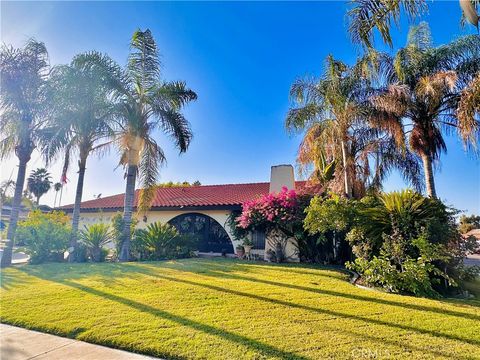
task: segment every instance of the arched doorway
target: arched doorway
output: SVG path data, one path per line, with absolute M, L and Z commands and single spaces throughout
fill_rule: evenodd
M 215 220 L 209 216 L 198 213 L 189 213 L 185 214 L 179 215 L 169 221 L 168 223 L 176 228 L 180 233 L 196 235 L 199 240 L 198 247 L 198 251 L 203 252 L 228 253 L 234 253 L 233 245 L 225 229 Z

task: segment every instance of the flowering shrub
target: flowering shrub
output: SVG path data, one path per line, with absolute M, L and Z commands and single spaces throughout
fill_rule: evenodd
M 42 213 L 39 209 L 29 213 L 27 218 L 19 223 L 16 235 L 17 240 L 25 245 L 24 251 L 30 256 L 29 262 L 33 264 L 37 264 L 49 261 L 63 261 L 64 253 L 67 249 L 68 245 L 68 240 L 71 233 L 70 221 L 69 217 L 62 212 L 56 211 L 49 213 Z
M 299 214 L 299 200 L 295 190 L 289 190 L 285 187 L 278 193 L 272 193 L 263 196 L 255 200 L 245 202 L 242 207 L 242 213 L 237 219 L 237 223 L 240 228 L 245 229 L 263 228 L 267 230 L 273 228 L 291 228 L 292 222 L 301 221 L 301 214 Z

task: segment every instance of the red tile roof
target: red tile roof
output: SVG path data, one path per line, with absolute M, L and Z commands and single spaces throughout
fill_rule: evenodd
M 159 187 L 156 192 L 152 205 L 153 208 L 158 207 L 191 207 L 214 206 L 236 206 L 240 205 L 246 201 L 252 200 L 269 192 L 269 182 L 261 183 L 234 184 L 216 185 L 209 185 L 185 187 Z M 89 210 L 122 208 L 124 204 L 124 194 L 118 194 L 112 196 L 81 202 L 81 209 Z M 308 187 L 305 181 L 296 181 L 296 187 L 297 191 L 306 190 Z M 66 210 L 73 208 L 73 204 L 60 207 Z M 139 193 L 138 189 L 135 194 L 135 205 L 137 204 Z

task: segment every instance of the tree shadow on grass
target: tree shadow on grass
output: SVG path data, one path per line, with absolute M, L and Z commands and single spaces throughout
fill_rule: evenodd
M 265 302 L 269 302 L 275 304 L 309 311 L 332 316 L 385 326 L 432 336 L 445 339 L 458 341 L 478 346 L 480 345 L 480 341 L 473 339 L 465 338 L 451 334 L 447 334 L 433 330 L 423 329 L 407 325 L 393 323 L 386 321 L 364 317 L 359 315 L 347 314 L 337 311 L 308 306 L 282 300 L 274 299 L 263 296 L 225 288 L 218 286 L 162 275 L 145 267 L 131 264 L 124 264 L 127 266 L 137 268 L 133 271 L 142 272 L 146 275 L 166 280 L 205 288 L 216 291 L 249 298 Z
M 106 299 L 128 306 L 136 310 L 153 315 L 202 332 L 222 338 L 228 341 L 233 342 L 257 351 L 266 356 L 275 356 L 283 359 L 300 360 L 307 360 L 308 358 L 295 353 L 282 350 L 275 347 L 247 337 L 222 329 L 177 315 L 171 313 L 142 303 L 109 293 L 73 282 L 68 280 L 59 281 L 59 283 L 102 298 Z M 163 356 L 167 356 L 171 358 L 182 358 L 172 354 L 163 354 Z M 128 350 L 136 350 L 132 348 L 123 347 Z
M 121 274 L 129 276 L 135 274 L 140 274 L 189 285 L 197 287 L 201 287 L 216 291 L 270 303 L 309 311 L 336 317 L 354 320 L 364 323 L 369 323 L 436 337 L 442 339 L 453 340 L 477 346 L 480 345 L 480 341 L 444 333 L 437 331 L 417 328 L 409 325 L 397 324 L 352 314 L 346 314 L 338 311 L 323 309 L 271 298 L 212 285 L 163 275 L 158 273 L 158 267 L 153 268 L 147 264 L 122 263 L 117 265 L 123 268 Z M 108 293 L 64 279 L 58 276 L 54 281 L 101 297 L 127 305 L 144 312 L 173 321 L 181 325 L 188 326 L 197 330 L 224 338 L 230 341 L 235 342 L 256 350 L 262 353 L 292 359 L 306 359 L 305 357 L 285 351 L 259 341 L 220 329 L 215 327 L 182 317 L 170 313 L 141 303 Z M 41 278 L 45 278 L 45 274 L 34 267 L 24 267 L 20 269 L 31 275 Z M 231 278 L 241 280 L 254 281 L 259 280 L 232 274 L 226 274 Z M 297 289 L 297 285 L 286 284 L 265 280 L 269 285 L 282 286 L 287 285 Z M 391 303 L 385 299 L 386 305 L 404 305 L 396 302 Z M 372 301 L 376 299 L 361 296 L 361 300 Z M 308 287 L 304 288 L 300 286 L 299 290 L 317 290 Z M 418 348 L 418 350 L 431 352 L 429 349 Z M 391 345 L 399 345 L 394 341 Z M 338 296 L 346 295 L 339 292 Z M 46 280 L 53 280 L 48 278 Z
M 226 274 L 220 273 L 219 276 L 232 279 L 254 282 L 297 290 L 310 292 L 318 294 L 340 297 L 354 300 L 372 302 L 383 305 L 400 307 L 418 311 L 428 312 L 442 315 L 446 315 L 468 319 L 474 319 L 480 321 L 480 316 L 478 315 L 451 310 L 435 308 L 423 305 L 404 303 L 383 299 L 334 291 L 333 290 L 319 289 L 298 285 L 279 282 L 255 278 L 233 274 Z M 209 276 L 214 276 L 216 275 L 210 272 Z
M 376 303 L 384 305 L 400 307 L 415 310 L 469 319 L 480 320 L 480 316 L 474 314 L 461 312 L 461 311 L 450 310 L 421 305 L 400 302 L 374 297 L 353 294 L 330 290 L 314 288 L 298 285 L 280 282 L 233 274 L 231 270 L 227 271 L 220 266 L 208 264 L 209 269 L 200 272 L 190 271 L 193 273 L 219 278 L 226 278 L 238 280 L 242 280 L 298 290 L 320 294 L 346 298 L 349 299 Z M 465 305 L 478 307 L 476 303 L 467 304 L 454 300 L 437 300 L 444 303 L 465 306 Z M 152 263 L 143 263 L 140 265 L 131 265 L 145 268 L 149 265 L 155 265 Z M 341 269 L 333 268 L 325 268 L 326 270 L 337 271 L 342 271 Z M 171 268 L 176 270 L 184 272 L 188 270 L 182 268 Z M 155 277 L 156 272 L 152 271 L 147 273 Z M 312 273 L 308 272 L 314 276 L 323 276 L 320 274 Z M 331 277 L 341 281 L 338 277 L 330 276 Z M 292 271 L 289 267 L 287 271 Z M 260 263 L 255 266 L 261 266 Z
M 29 283 L 26 279 L 20 278 L 14 272 L 1 270 L 0 275 L 0 284 L 2 289 L 5 290 L 9 290 L 15 287 L 25 285 Z

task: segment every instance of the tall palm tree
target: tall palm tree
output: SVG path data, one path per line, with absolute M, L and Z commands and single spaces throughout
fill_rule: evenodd
M 11 214 L 7 234 L 7 242 L 0 264 L 3 267 L 11 265 L 12 252 L 26 174 L 26 166 L 37 143 L 40 135 L 40 129 L 46 116 L 45 95 L 46 82 L 49 72 L 48 54 L 44 43 L 30 39 L 23 48 L 14 48 L 10 46 L 3 45 L 0 50 L 0 109 L 1 113 L 0 130 L 2 137 L 0 144 L 0 157 L 4 158 L 13 153 L 18 157 L 19 163 Z
M 372 101 L 376 108 L 388 114 L 387 118 L 393 126 L 408 128 L 410 149 L 421 157 L 423 164 L 427 194 L 432 197 L 436 197 L 433 168 L 433 163 L 439 161 L 440 155 L 446 148 L 444 133 L 450 131 L 457 131 L 467 147 L 475 147 L 477 138 L 480 132 L 480 123 L 465 103 L 475 104 L 474 98 L 478 98 L 475 88 L 478 92 L 478 75 L 480 71 L 480 38 L 476 35 L 462 37 L 446 45 L 433 48 L 428 24 L 422 23 L 410 30 L 406 47 L 399 50 L 393 59 L 386 57 L 382 67 L 387 84 Z
M 99 71 L 94 68 L 87 68 L 79 66 L 76 61 L 80 56 L 83 60 L 96 59 L 100 54 L 93 52 L 76 56 L 70 66 L 58 66 L 53 68 L 49 83 L 50 87 L 52 115 L 45 130 L 49 132 L 48 141 L 43 144 L 43 152 L 49 162 L 59 153 L 63 151 L 64 161 L 62 179 L 65 179 L 69 166 L 72 153 L 78 154 L 78 176 L 75 200 L 72 217 L 72 232 L 70 240 L 70 247 L 69 262 L 75 261 L 75 251 L 77 243 L 80 213 L 80 206 L 82 198 L 87 159 L 92 152 L 102 154 L 112 142 L 113 104 L 110 97 L 112 91 L 106 80 Z
M 298 163 L 302 166 L 313 167 L 313 179 L 329 181 L 333 178 L 334 182 L 329 184 L 332 190 L 342 192 L 349 197 L 358 197 L 363 195 L 369 184 L 378 187 L 385 176 L 392 168 L 400 167 L 405 177 L 417 187 L 422 186 L 418 179 L 418 162 L 407 152 L 399 152 L 394 145 L 396 139 L 392 135 L 398 128 L 387 128 L 382 130 L 378 121 L 375 127 L 369 125 L 368 121 L 371 108 L 368 101 L 371 91 L 371 81 L 365 68 L 368 59 L 361 59 L 355 66 L 351 67 L 328 56 L 323 74 L 319 80 L 311 79 L 299 79 L 292 85 L 291 94 L 294 105 L 287 114 L 286 125 L 289 130 L 307 130 L 299 149 Z M 372 175 L 370 162 L 374 158 L 376 162 L 374 172 Z
M 27 180 L 27 188 L 29 192 L 35 196 L 36 200 L 36 204 L 39 205 L 40 198 L 50 190 L 52 184 L 51 177 L 50 173 L 44 168 L 39 168 L 32 171 L 30 175 Z
M 372 49 L 374 40 L 374 31 L 378 31 L 384 43 L 392 47 L 392 41 L 390 29 L 393 22 L 398 27 L 402 13 L 411 20 L 420 16 L 428 11 L 428 0 L 350 0 L 351 7 L 347 15 L 349 19 L 349 31 L 353 42 L 359 44 L 368 49 Z M 467 21 L 478 28 L 479 17 L 477 11 L 480 0 L 459 0 L 462 16 L 461 20 L 462 24 Z
M 126 186 L 124 206 L 124 221 L 123 240 L 119 259 L 126 262 L 129 258 L 129 253 L 131 236 L 130 227 L 134 207 L 136 178 L 138 174 L 143 189 L 140 194 L 138 201 L 138 209 L 145 210 L 149 207 L 153 194 L 153 190 L 160 167 L 165 161 L 165 154 L 154 138 L 154 130 L 159 129 L 171 136 L 180 152 L 185 152 L 190 144 L 192 134 L 189 123 L 180 111 L 187 103 L 196 99 L 197 95 L 191 90 L 187 88 L 185 82 L 168 82 L 161 80 L 160 73 L 161 67 L 157 47 L 150 30 L 145 31 L 135 30 L 131 40 L 131 50 L 126 68 L 122 69 L 107 56 L 99 56 L 95 59 L 87 59 L 83 57 L 77 59 L 78 63 L 88 67 L 95 67 L 104 73 L 113 89 L 116 103 L 116 115 L 119 121 L 115 136 L 117 145 L 121 153 L 120 164 L 126 167 Z
M 56 183 L 54 183 L 53 187 L 55 192 L 54 205 L 53 207 L 55 208 L 57 203 L 57 199 L 58 193 L 62 188 L 62 183 L 58 182 Z

